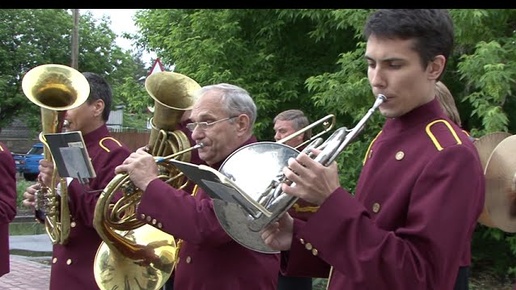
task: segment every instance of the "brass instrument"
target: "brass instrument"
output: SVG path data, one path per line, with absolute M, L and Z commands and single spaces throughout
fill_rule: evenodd
M 505 132 L 492 132 L 478 139 L 474 143 L 480 158 L 481 163 L 484 170 L 485 184 L 485 199 L 484 208 L 478 220 L 478 222 L 486 226 L 499 229 L 505 232 L 512 233 L 516 233 L 516 158 L 514 158 L 514 148 L 516 148 L 516 136 Z
M 318 133 L 314 135 L 310 138 L 299 144 L 294 148 L 298 149 L 301 148 L 305 145 L 322 136 L 331 130 L 334 126 L 336 122 L 336 118 L 333 114 L 329 114 L 324 117 L 316 121 L 284 138 L 275 142 L 278 143 L 285 144 L 285 143 L 299 135 L 313 128 L 318 125 L 322 125 L 323 129 Z
M 63 120 L 66 110 L 76 108 L 85 102 L 89 96 L 90 88 L 88 81 L 81 73 L 71 67 L 55 64 L 44 64 L 36 67 L 27 72 L 23 78 L 22 83 L 23 92 L 30 101 L 41 107 L 42 129 L 39 138 L 44 145 L 45 160 L 54 161 L 43 134 L 61 132 L 64 121 Z M 47 186 L 40 184 L 40 188 L 35 195 L 35 201 L 36 217 L 40 222 L 44 222 L 46 230 L 53 244 L 66 244 L 70 230 L 70 217 L 66 184 L 64 179 L 59 180 L 61 184 L 60 194 L 55 193 L 58 180 L 57 173 L 55 169 L 51 184 Z
M 120 173 L 115 176 L 102 192 L 96 204 L 93 225 L 103 241 L 97 252 L 94 263 L 94 274 L 96 282 L 100 289 L 160 289 L 171 275 L 176 265 L 178 248 L 174 237 L 136 218 L 136 207 L 140 202 L 143 192 L 132 183 L 127 173 Z M 195 100 L 194 92 L 200 88 L 199 84 L 187 76 L 172 72 L 158 72 L 147 77 L 145 84 L 146 90 L 155 101 L 154 115 L 151 121 L 152 127 L 148 145 L 149 153 L 153 155 L 158 166 L 159 178 L 175 188 L 181 189 L 185 187 L 188 181 L 185 176 L 167 161 L 173 159 L 181 160 L 186 162 L 190 161 L 190 152 L 202 145 L 191 147 L 188 137 L 180 130 L 175 130 L 185 111 L 190 110 Z
M 282 173 L 283 167 L 287 166 L 289 157 L 296 157 L 300 154 L 306 154 L 312 147 L 322 151 L 313 159 L 325 166 L 329 166 L 363 128 L 366 122 L 377 108 L 387 99 L 384 95 L 379 95 L 374 104 L 352 130 L 342 127 L 338 129 L 322 144 L 322 138 L 318 138 L 311 142 L 301 153 L 292 147 L 276 142 L 258 142 L 242 147 L 226 158 L 219 171 L 233 182 L 245 193 L 245 197 L 235 196 L 226 199 L 213 196 L 214 210 L 221 226 L 233 239 L 245 247 L 258 252 L 267 253 L 278 253 L 268 247 L 260 237 L 260 231 L 265 227 L 276 220 L 293 206 L 298 198 L 283 193 L 281 189 L 281 183 L 289 182 Z M 253 164 L 254 171 L 259 171 L 259 175 L 253 174 L 251 178 L 246 168 L 249 163 Z M 232 192 L 220 193 L 220 196 L 231 196 Z M 292 134 L 300 134 L 301 130 Z M 243 198 L 249 202 L 242 202 Z

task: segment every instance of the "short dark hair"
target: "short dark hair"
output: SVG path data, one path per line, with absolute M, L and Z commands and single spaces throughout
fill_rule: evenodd
M 438 55 L 443 55 L 446 59 L 445 67 L 453 49 L 454 41 L 454 33 L 453 22 L 447 10 L 443 9 L 379 9 L 370 15 L 364 27 L 364 35 L 367 40 L 372 35 L 379 38 L 398 39 L 406 40 L 414 38 L 414 50 L 419 54 L 421 62 L 424 68 Z
M 88 104 L 90 104 L 99 99 L 103 101 L 105 105 L 102 115 L 103 120 L 107 122 L 110 114 L 112 102 L 112 91 L 110 86 L 104 78 L 97 74 L 92 72 L 84 72 L 82 73 L 87 80 L 90 86 L 90 93 L 87 100 Z

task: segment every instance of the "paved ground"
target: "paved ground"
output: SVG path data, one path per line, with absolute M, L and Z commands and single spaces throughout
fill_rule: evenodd
M 49 290 L 50 267 L 48 264 L 48 258 L 46 261 L 25 257 L 26 256 L 11 255 L 10 273 L 0 277 L 0 289 L 4 290 Z
M 10 260 L 10 273 L 0 277 L 0 290 L 48 290 L 49 286 L 50 270 L 49 264 L 50 260 L 52 246 L 48 236 L 45 234 L 40 235 L 10 236 L 10 247 L 11 251 Z

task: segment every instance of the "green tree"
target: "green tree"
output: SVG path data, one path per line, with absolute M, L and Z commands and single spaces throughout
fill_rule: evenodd
M 136 24 L 140 29 L 142 36 L 139 43 L 156 52 L 165 63 L 176 63 L 176 71 L 188 75 L 201 84 L 220 82 L 230 82 L 246 88 L 254 98 L 259 108 L 259 118 L 255 130 L 258 137 L 264 140 L 272 140 L 273 136 L 271 123 L 274 115 L 284 109 L 296 107 L 303 108 L 314 121 L 327 113 L 312 106 L 312 101 L 304 82 L 311 75 L 337 69 L 336 63 L 339 52 L 353 48 L 353 31 L 342 29 L 330 38 L 317 41 L 311 40 L 310 33 L 318 28 L 318 23 L 304 16 L 299 16 L 292 10 L 237 10 L 140 10 L 136 15 Z M 315 12 L 326 20 L 329 9 Z
M 40 108 L 28 100 L 21 90 L 21 85 L 24 74 L 33 67 L 49 63 L 71 65 L 71 36 L 73 21 L 70 10 L 62 9 L 4 9 L 0 11 L 0 17 L 4 20 L 0 24 L 0 66 L 2 70 L 0 77 L 0 87 L 2 94 L 0 102 L 0 127 L 4 127 L 10 124 L 15 117 L 23 118 L 32 129 L 35 135 L 41 130 Z M 109 18 L 104 18 L 97 22 L 88 11 L 80 17 L 79 32 L 79 70 L 96 72 L 104 76 L 112 85 L 114 93 L 114 105 L 126 104 L 133 95 L 135 85 L 145 70 L 142 62 L 137 59 L 138 55 L 133 56 L 130 52 L 125 52 L 115 44 L 116 35 L 109 27 Z M 126 89 L 132 85 L 131 90 Z

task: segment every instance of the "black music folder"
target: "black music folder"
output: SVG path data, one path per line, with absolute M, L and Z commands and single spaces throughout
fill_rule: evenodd
M 169 161 L 187 176 L 193 182 L 205 190 L 208 195 L 213 199 L 218 199 L 230 203 L 234 203 L 238 204 L 251 215 L 255 216 L 260 212 L 270 216 L 269 211 L 262 205 L 251 197 L 234 182 L 229 178 L 220 172 L 206 165 L 197 165 L 172 159 L 167 161 Z
M 70 131 L 72 132 L 56 133 L 47 133 L 43 135 L 52 155 L 60 177 L 70 177 L 79 179 L 80 183 L 85 183 L 87 179 L 96 177 L 96 174 L 91 162 L 81 131 Z

